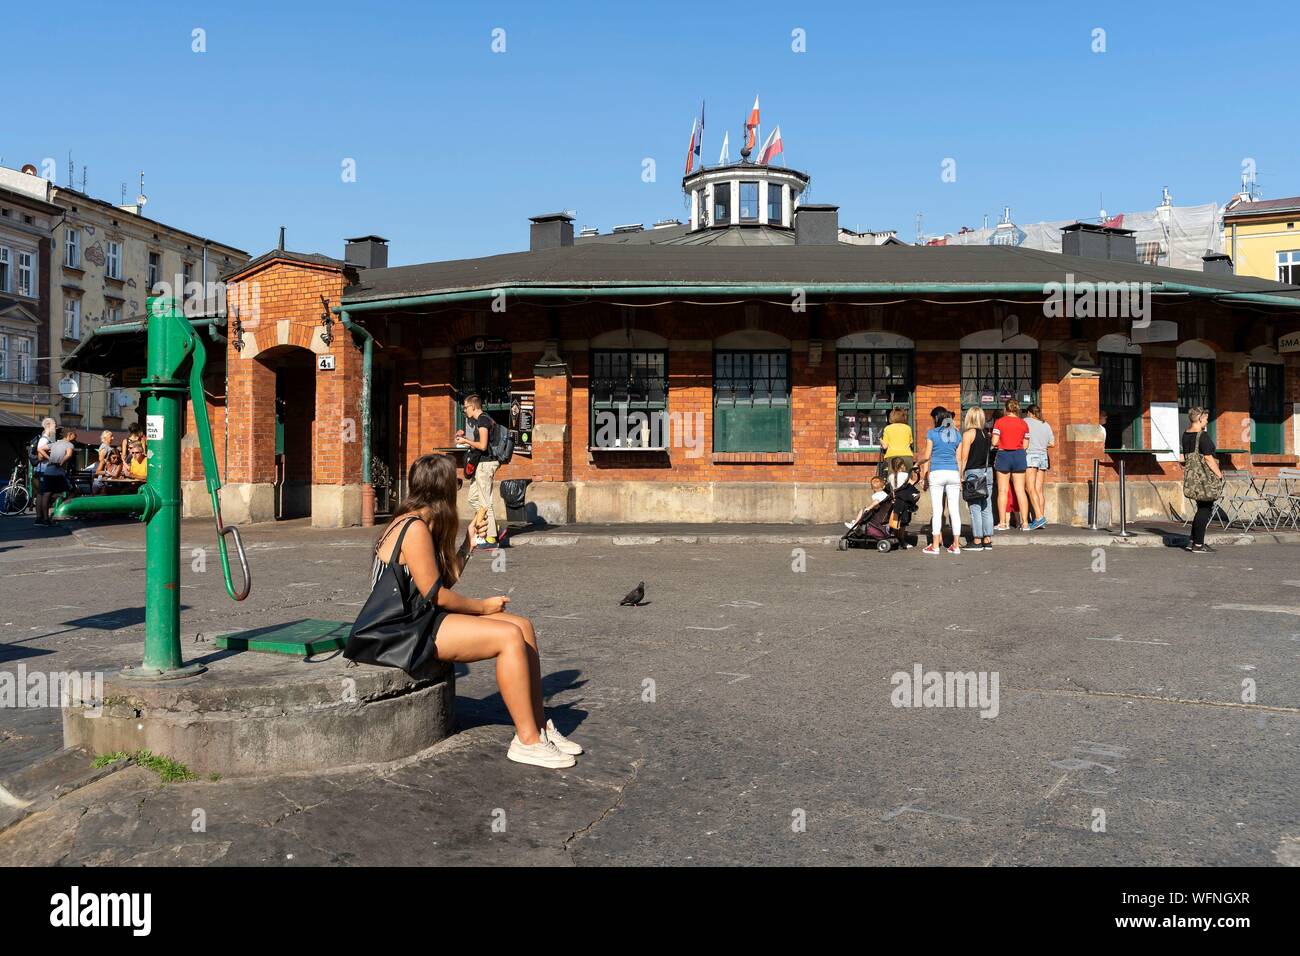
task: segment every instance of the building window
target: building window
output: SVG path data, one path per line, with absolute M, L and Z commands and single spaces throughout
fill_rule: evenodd
M 106 259 L 105 272 L 108 277 L 115 279 L 119 279 L 122 277 L 121 246 L 119 242 L 110 240 L 106 242 L 107 248 L 107 255 Z
M 888 350 L 852 350 L 842 349 L 837 352 L 837 446 L 840 451 L 851 451 L 880 448 L 880 435 L 887 425 L 890 411 L 897 407 L 907 408 L 911 422 L 914 384 L 914 353 L 911 349 Z
M 589 446 L 593 448 L 665 448 L 667 439 L 667 396 L 668 392 L 667 355 L 666 350 L 622 350 L 600 349 L 591 351 Z
M 740 221 L 745 222 L 754 222 L 758 221 L 759 203 L 758 194 L 760 185 L 756 182 L 740 182 Z
M 178 295 L 186 295 L 189 288 L 192 282 L 193 262 L 184 262 L 182 275 L 184 288 L 176 291 Z
M 1099 356 L 1100 370 L 1099 393 L 1099 409 L 1103 418 L 1106 448 L 1143 448 L 1140 355 L 1101 352 Z
M 80 299 L 70 298 L 65 301 L 63 339 L 80 340 L 80 326 L 81 314 Z
M 148 259 L 147 294 L 151 295 L 155 293 L 155 288 L 161 279 L 161 254 L 157 252 L 149 252 Z
M 34 257 L 32 253 L 20 251 L 17 254 L 17 294 L 29 297 L 35 297 L 35 278 Z
M 29 384 L 34 382 L 34 376 L 32 358 L 32 351 L 33 339 L 18 336 L 15 340 L 15 347 L 17 363 L 16 378 L 18 382 Z
M 791 451 L 790 360 L 789 351 L 728 350 L 714 352 L 714 406 L 713 445 L 715 452 L 787 452 Z
M 1213 359 L 1178 358 L 1176 363 L 1180 434 L 1187 429 L 1189 421 L 1187 412 L 1193 407 L 1200 407 L 1209 410 L 1209 428 L 1211 437 L 1215 437 L 1216 410 L 1215 405 L 1215 363 Z
M 1300 285 L 1300 250 L 1292 250 L 1290 251 L 1282 251 L 1277 253 L 1277 265 L 1278 271 L 1277 280 L 1284 283 Z
M 0 333 L 0 380 L 9 380 L 9 337 Z
M 116 305 L 112 305 L 107 308 L 107 321 L 110 323 L 120 322 L 122 318 L 122 308 L 120 304 Z
M 81 262 L 81 237 L 80 230 L 70 228 L 65 231 L 65 254 L 64 265 L 71 268 L 79 269 Z
M 999 412 L 1008 400 L 1016 399 L 1023 407 L 1037 401 L 1037 352 L 1030 350 L 963 350 L 960 383 L 962 408 L 978 406 L 989 412 Z
M 1280 364 L 1253 363 L 1248 366 L 1248 383 L 1251 420 L 1253 424 L 1251 446 L 1251 454 L 1282 454 L 1284 450 L 1283 424 L 1284 420 L 1284 397 L 1283 382 L 1284 366 Z
M 767 220 L 769 224 L 778 225 L 784 225 L 783 208 L 783 186 L 775 183 L 769 183 L 767 189 Z
M 729 181 L 725 183 L 715 183 L 714 188 L 713 214 L 712 225 L 728 225 L 731 221 L 732 185 Z
M 8 292 L 12 291 L 12 274 L 11 251 L 8 247 L 0 246 L 0 292 Z
M 463 428 L 465 423 L 461 402 L 468 394 L 477 394 L 482 401 L 484 410 L 497 422 L 508 426 L 511 401 L 511 349 L 509 341 L 498 338 L 478 337 L 461 343 L 457 346 L 456 367 L 456 428 Z

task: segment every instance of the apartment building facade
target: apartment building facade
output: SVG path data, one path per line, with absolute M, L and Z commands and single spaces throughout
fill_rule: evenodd
M 86 440 L 105 429 L 119 431 L 136 418 L 139 395 L 130 376 L 104 377 L 62 369 L 63 360 L 100 325 L 144 317 L 148 292 L 158 283 L 193 291 L 192 308 L 201 313 L 218 307 L 209 291 L 220 283 L 220 277 L 249 259 L 245 251 L 162 223 L 142 215 L 143 204 L 114 205 L 69 188 L 52 188 L 52 201 L 63 214 L 53 234 L 54 256 L 50 294 L 51 323 L 48 351 L 54 357 L 50 414 L 65 427 L 75 427 Z
M 0 410 L 18 417 L 9 421 L 25 421 L 42 418 L 50 404 L 50 366 L 47 360 L 50 329 L 50 304 L 51 232 L 62 211 L 49 200 L 51 189 L 46 181 L 22 171 L 0 168 Z

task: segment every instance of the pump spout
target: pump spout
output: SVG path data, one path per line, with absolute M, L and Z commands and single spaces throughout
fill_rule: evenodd
M 144 487 L 138 493 L 118 495 L 89 496 L 63 500 L 54 508 L 53 516 L 58 519 L 71 518 L 89 514 L 110 514 L 134 516 L 143 521 L 148 519 L 157 509 L 154 497 L 148 488 Z

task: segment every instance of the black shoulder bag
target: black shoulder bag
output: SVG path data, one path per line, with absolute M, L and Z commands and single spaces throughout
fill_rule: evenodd
M 978 474 L 969 474 L 964 479 L 962 489 L 962 498 L 967 502 L 981 502 L 989 498 L 989 487 L 986 473 L 991 452 L 991 442 L 986 435 L 986 454 L 985 461 Z
M 409 521 L 399 534 L 391 556 L 352 628 L 343 652 L 344 658 L 360 663 L 399 668 L 416 680 L 432 676 L 438 669 L 433 629 L 439 614 L 436 598 L 441 586 L 440 578 L 428 596 L 419 594 L 408 577 L 399 570 L 402 542 L 407 531 L 416 518 Z

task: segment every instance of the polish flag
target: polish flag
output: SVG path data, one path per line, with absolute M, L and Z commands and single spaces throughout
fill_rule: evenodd
M 760 119 L 759 98 L 756 96 L 752 110 L 745 125 L 746 133 L 745 151 L 752 151 L 755 144 L 756 130 L 760 123 Z
M 685 174 L 689 175 L 693 169 L 693 165 L 697 150 L 697 140 L 698 118 L 693 118 L 692 129 L 690 143 L 688 151 Z
M 779 124 L 772 133 L 768 136 L 763 145 L 758 162 L 760 164 L 765 165 L 769 164 L 771 160 L 783 152 L 783 146 Z

